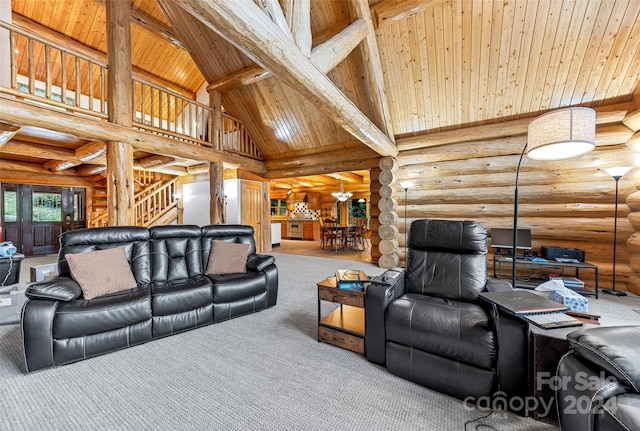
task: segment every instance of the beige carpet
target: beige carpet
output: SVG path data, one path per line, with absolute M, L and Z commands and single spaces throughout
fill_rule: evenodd
M 271 309 L 69 365 L 25 375 L 23 371 L 19 325 L 0 326 L 0 430 L 350 430 L 465 430 L 465 422 L 484 416 L 488 411 L 465 407 L 462 402 L 396 377 L 383 368 L 369 363 L 363 356 L 317 341 L 317 291 L 315 283 L 339 269 L 362 269 L 373 276 L 382 270 L 367 263 L 275 253 L 280 273 L 279 303 Z M 556 430 L 554 426 L 500 411 L 466 428 L 470 430 L 481 422 L 501 431 L 529 431 Z

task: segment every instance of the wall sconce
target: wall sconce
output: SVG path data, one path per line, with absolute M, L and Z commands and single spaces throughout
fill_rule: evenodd
M 179 193 L 174 193 L 173 192 L 172 197 L 175 200 L 177 200 L 181 199 L 182 195 Z

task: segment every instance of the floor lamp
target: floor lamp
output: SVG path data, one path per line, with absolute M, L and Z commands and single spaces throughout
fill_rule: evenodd
M 616 248 L 617 224 L 618 202 L 618 184 L 621 177 L 631 170 L 631 167 L 627 166 L 623 166 L 619 167 L 615 167 L 604 169 L 608 174 L 612 176 L 616 183 L 615 190 L 615 198 L 614 221 L 613 253 L 612 284 L 612 289 L 601 289 L 601 291 L 617 296 L 626 296 L 626 293 L 622 291 L 616 291 L 615 287 L 616 277 Z
M 525 152 L 529 158 L 535 160 L 561 160 L 579 156 L 587 153 L 595 148 L 595 112 L 592 108 L 575 107 L 553 111 L 542 115 L 529 122 L 527 141 L 522 151 L 517 167 L 515 184 L 512 259 L 512 286 L 516 288 L 517 258 L 518 206 L 518 182 L 521 164 Z
M 407 244 L 408 237 L 407 224 L 407 196 L 408 190 L 411 185 L 411 182 L 401 182 L 401 187 L 403 188 L 404 192 L 404 217 L 405 239 L 405 269 L 407 266 L 408 255 L 407 253 L 408 249 Z

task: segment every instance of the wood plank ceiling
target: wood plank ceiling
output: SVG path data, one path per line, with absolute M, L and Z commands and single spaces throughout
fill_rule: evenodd
M 460 0 L 369 0 L 372 14 L 377 24 L 377 36 L 394 135 L 398 138 L 534 116 L 551 109 L 574 105 L 597 106 L 632 100 L 640 77 L 640 0 Z M 250 59 L 177 5 L 165 1 L 161 8 L 154 0 L 131 0 L 134 15 L 146 25 L 132 25 L 133 65 L 193 94 L 205 83 L 215 83 L 254 65 Z M 271 160 L 298 152 L 307 156 L 341 146 L 348 148 L 353 138 L 312 104 L 274 76 L 223 92 L 223 103 L 227 111 L 242 121 L 266 158 Z M 99 0 L 11 0 L 14 13 L 54 30 L 100 52 L 106 52 L 104 4 Z M 327 76 L 367 117 L 373 118 L 359 50 L 355 50 Z M 311 25 L 315 45 L 351 22 L 350 1 L 311 0 Z M 190 51 L 158 35 L 163 27 Z

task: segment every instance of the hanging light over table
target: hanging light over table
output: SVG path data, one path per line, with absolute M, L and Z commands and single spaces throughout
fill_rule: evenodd
M 350 192 L 344 192 L 343 183 L 341 183 L 340 188 L 340 192 L 333 192 L 332 195 L 333 196 L 341 202 L 347 201 L 352 195 L 352 193 Z

